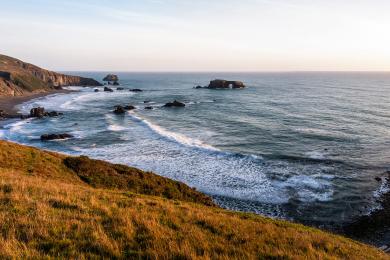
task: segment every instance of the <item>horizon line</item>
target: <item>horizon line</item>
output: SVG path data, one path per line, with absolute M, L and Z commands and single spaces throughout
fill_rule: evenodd
M 180 71 L 182 70 L 169 70 L 165 71 L 153 70 L 144 70 L 140 71 L 134 70 L 54 70 L 57 72 L 86 72 L 109 73 L 114 73 L 112 72 L 119 73 L 390 73 L 390 70 L 262 70 L 257 71 L 253 70 L 243 71 L 238 70 L 236 71 L 232 70 L 228 71 L 215 71 L 211 70 L 207 71 L 186 70 Z

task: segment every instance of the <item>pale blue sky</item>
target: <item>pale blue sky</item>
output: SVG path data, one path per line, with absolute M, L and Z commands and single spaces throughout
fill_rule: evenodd
M 167 71 L 240 71 L 341 70 L 390 70 L 390 1 L 380 0 L 310 0 L 196 0 L 145 0 L 139 1 L 77 0 L 1 0 L 0 17 L 0 53 L 10 55 L 50 69 L 60 70 Z

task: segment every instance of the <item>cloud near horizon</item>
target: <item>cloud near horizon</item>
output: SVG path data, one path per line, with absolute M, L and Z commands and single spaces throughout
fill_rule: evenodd
M 305 0 L 245 0 L 241 1 L 225 0 L 208 1 L 170 0 L 122 1 L 79 1 L 39 0 L 35 1 L 22 0 L 4 3 L 0 11 L 0 53 L 16 57 L 47 68 L 59 70 L 166 71 L 281 71 L 302 70 L 306 71 L 321 70 L 390 70 L 390 36 L 387 31 L 390 25 L 390 2 L 377 0 L 346 1 L 326 0 L 313 1 Z

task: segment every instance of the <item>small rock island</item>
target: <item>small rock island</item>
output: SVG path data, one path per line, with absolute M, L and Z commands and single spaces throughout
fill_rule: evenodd
M 108 83 L 108 85 L 115 85 L 113 86 L 119 85 L 119 77 L 117 75 L 113 74 L 108 74 L 104 79 L 103 77 L 103 81 L 107 81 Z
M 241 88 L 245 88 L 245 86 L 243 82 L 239 81 L 231 81 L 219 79 L 215 79 L 217 80 L 212 80 L 209 85 L 208 88 L 213 89 L 227 89 L 231 88 L 236 89 Z
M 241 81 L 232 81 L 221 79 L 217 79 L 210 81 L 209 85 L 204 87 L 200 86 L 196 86 L 195 89 L 207 88 L 208 89 L 241 89 L 246 87 L 244 83 Z

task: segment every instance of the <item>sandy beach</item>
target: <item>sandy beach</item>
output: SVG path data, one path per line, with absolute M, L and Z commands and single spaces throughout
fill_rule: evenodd
M 23 96 L 4 96 L 0 97 L 0 110 L 3 110 L 5 114 L 12 116 L 18 115 L 18 110 L 17 112 L 16 106 L 20 104 L 36 98 L 42 97 L 53 94 L 60 93 L 66 93 L 71 92 L 68 90 L 53 90 L 55 91 L 36 93 L 32 94 Z

